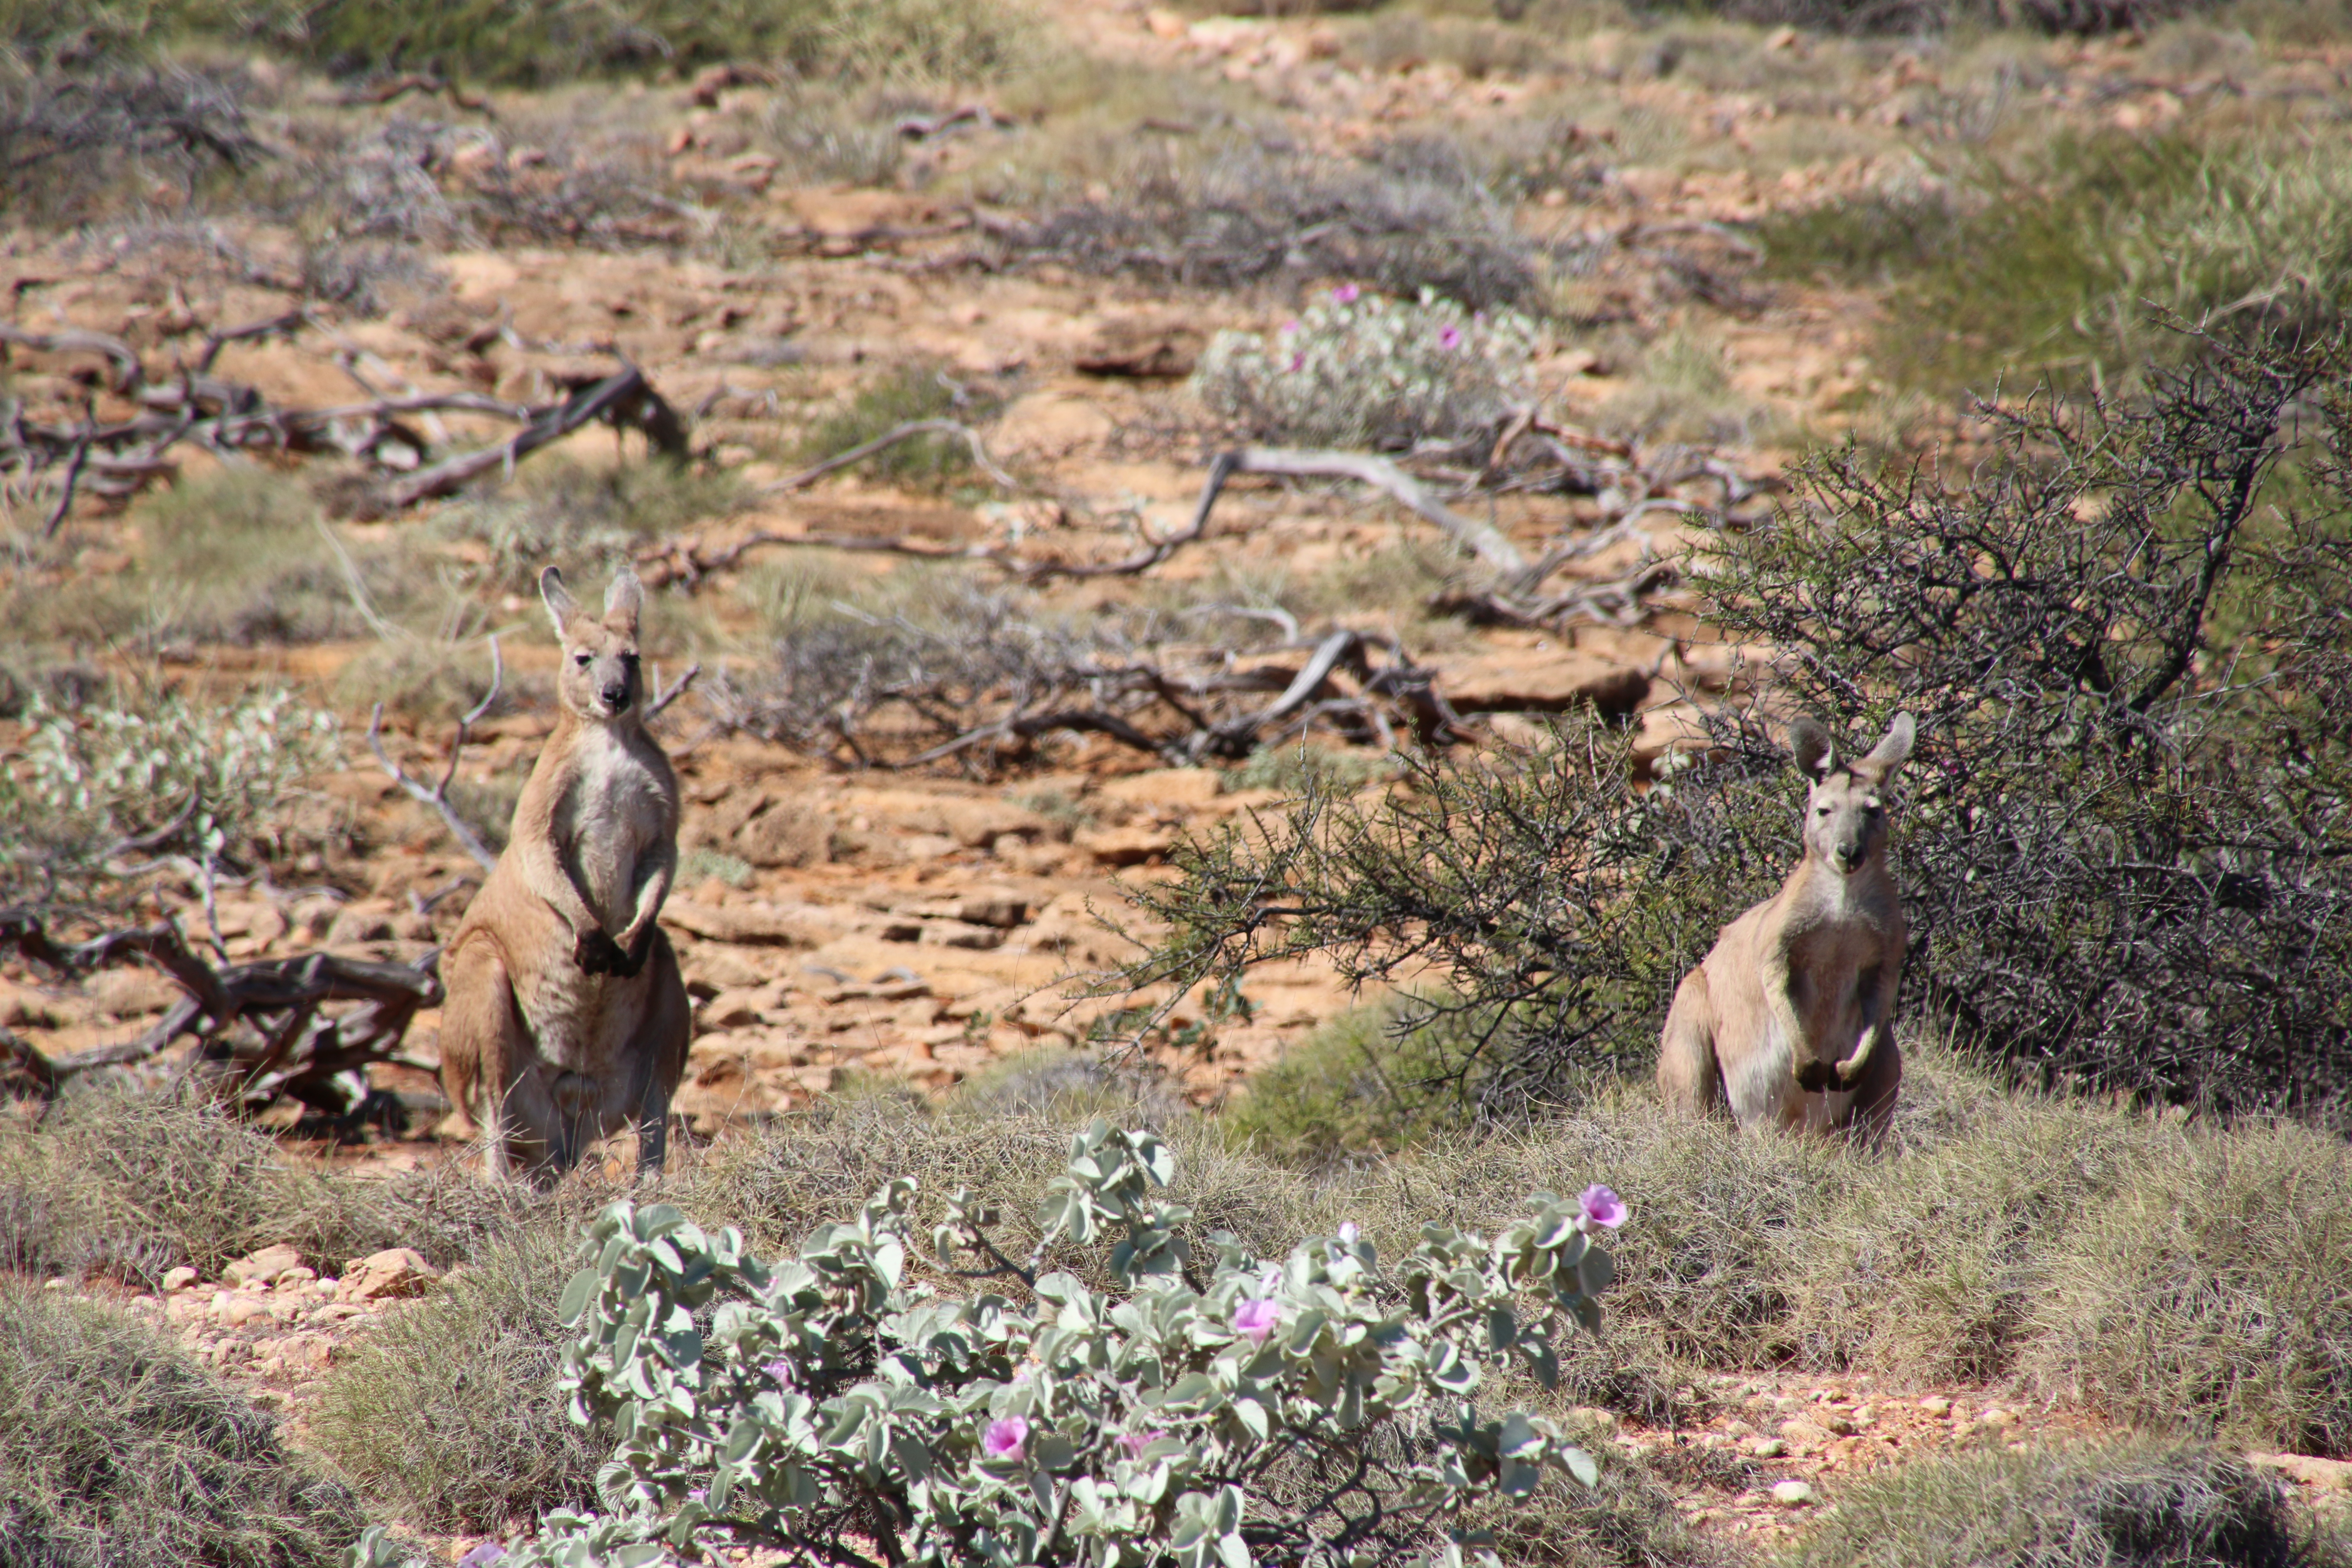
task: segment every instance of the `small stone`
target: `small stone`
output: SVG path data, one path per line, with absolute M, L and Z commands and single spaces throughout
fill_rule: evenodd
M 1941 1395 L 1932 1395 L 1920 1399 L 1917 1407 L 1932 1416 L 1941 1417 L 1949 1415 L 1953 1407 L 1952 1402 L 1948 1397 Z
M 290 1245 L 280 1244 L 264 1247 L 226 1266 L 222 1272 L 223 1280 L 232 1286 L 268 1286 L 288 1270 L 303 1267 L 302 1258 Z
M 1795 1508 L 1809 1505 L 1814 1500 L 1815 1494 L 1811 1486 L 1804 1480 L 1789 1479 L 1773 1484 L 1769 1492 L 1774 1504 L 1787 1508 Z
M 411 1247 L 391 1248 L 345 1264 L 337 1298 L 344 1301 L 364 1301 L 421 1294 L 441 1275 Z
M 2001 1428 L 2015 1425 L 2019 1419 L 2014 1414 L 1997 1406 L 1987 1406 L 1978 1417 L 1978 1426 L 1993 1428 Z
M 53 1278 L 44 1281 L 43 1289 L 48 1291 L 61 1291 L 66 1289 L 67 1281 L 61 1278 Z
M 199 1280 L 198 1271 L 192 1267 L 184 1265 L 175 1267 L 166 1271 L 162 1279 L 162 1289 L 169 1294 L 187 1290 Z
M 304 1266 L 298 1265 L 278 1274 L 273 1283 L 273 1289 L 281 1291 L 292 1291 L 303 1289 L 318 1279 L 315 1270 Z
M 1832 1411 L 1823 1411 L 1815 1417 L 1821 1426 L 1832 1435 L 1842 1437 L 1853 1436 L 1858 1429 L 1857 1425 L 1847 1414 Z
M 1850 1414 L 1850 1417 L 1855 1428 L 1866 1428 L 1875 1423 L 1877 1413 L 1874 1405 L 1864 1404 L 1855 1406 Z
M 1743 1440 L 1739 1446 L 1751 1457 L 1760 1459 L 1770 1459 L 1785 1457 L 1789 1451 L 1787 1443 L 1779 1438 L 1759 1436 Z
M 266 1298 L 240 1292 L 227 1295 L 219 1303 L 217 1315 L 225 1326 L 240 1327 L 257 1319 L 269 1317 L 272 1307 Z

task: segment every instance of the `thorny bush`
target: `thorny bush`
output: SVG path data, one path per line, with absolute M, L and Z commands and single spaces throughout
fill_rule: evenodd
M 607 1513 L 551 1512 L 537 1540 L 509 1546 L 506 1565 L 652 1564 L 721 1544 L 771 1548 L 790 1563 L 861 1563 L 860 1536 L 888 1563 L 1248 1568 L 1248 1563 L 1454 1563 L 1482 1542 L 1461 1516 L 1479 1498 L 1527 1499 L 1553 1469 L 1594 1482 L 1598 1467 L 1543 1418 L 1480 1409 L 1481 1391 L 1516 1368 L 1553 1382 L 1562 1319 L 1593 1330 L 1613 1268 L 1593 1237 L 1625 1219 L 1624 1205 L 1604 1187 L 1565 1202 L 1547 1193 L 1493 1241 L 1437 1224 L 1388 1272 L 1351 1224 L 1268 1263 L 1225 1233 L 1212 1233 L 1213 1259 L 1195 1259 L 1180 1232 L 1191 1211 L 1155 1194 L 1173 1180 L 1173 1156 L 1153 1135 L 1096 1122 L 1074 1138 L 1066 1173 L 1043 1198 L 1039 1247 L 1016 1262 L 991 1237 L 997 1216 L 965 1190 L 951 1195 L 931 1238 L 939 1267 L 953 1279 L 1013 1281 L 1019 1294 L 952 1295 L 907 1279 L 916 1184 L 901 1177 L 874 1194 L 856 1222 L 818 1228 L 792 1262 L 762 1266 L 731 1228 L 710 1236 L 667 1205 L 611 1205 L 589 1234 L 594 1264 L 570 1281 L 562 1308 L 577 1336 L 564 1354 L 575 1419 L 613 1418 L 620 1440 L 599 1479 Z M 1071 1245 L 1107 1247 L 1109 1291 L 1047 1265 Z M 355 1554 L 362 1564 L 397 1561 L 379 1533 Z
M 1271 336 L 1223 331 L 1212 340 L 1196 373 L 1195 385 L 1205 405 L 1262 439 L 1324 446 L 1404 450 L 1426 440 L 1492 435 L 1520 406 L 1532 402 L 1531 364 L 1538 336 L 1535 322 L 1509 310 L 1473 312 L 1424 289 L 1416 301 L 1391 301 L 1343 284 Z
M 1639 791 L 1621 744 L 1571 723 L 1559 744 L 1523 761 L 1409 757 L 1405 788 L 1375 804 L 1311 781 L 1281 818 L 1180 847 L 1181 879 L 1137 895 L 1167 931 L 1120 981 L 1230 984 L 1261 961 L 1328 952 L 1350 981 L 1433 984 L 1399 1014 L 1406 1031 L 1446 1022 L 1433 1075 L 1487 1116 L 1570 1097 L 1591 1074 L 1646 1070 L 1671 990 L 1731 916 L 1773 889 L 1795 860 L 1799 782 L 1765 728 L 1804 708 L 1874 733 L 1899 709 L 1919 716 L 1922 746 L 1894 848 L 1911 915 L 1910 994 L 1958 1040 L 2031 1079 L 2221 1111 L 2286 1110 L 2339 1124 L 2352 1119 L 2352 404 L 2346 342 L 2274 335 L 2209 351 L 2134 403 L 2031 400 L 1985 407 L 1988 456 L 1969 472 L 1884 468 L 1852 447 L 1801 465 L 1798 499 L 1766 525 L 1708 539 L 1696 562 L 1710 623 L 1731 643 L 1784 650 L 1756 708 L 1708 714 L 1712 742 Z

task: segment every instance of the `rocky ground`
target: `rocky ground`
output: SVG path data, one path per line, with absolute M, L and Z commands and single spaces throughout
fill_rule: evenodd
M 1633 492 L 1494 498 L 1492 523 L 1532 559 L 1565 541 L 1601 541 L 1555 580 L 1595 589 L 1594 611 L 1543 629 L 1472 626 L 1347 575 L 1361 563 L 1437 549 L 1428 524 L 1368 492 L 1236 480 L 1208 538 L 1143 574 L 1041 588 L 1042 605 L 1072 615 L 1157 595 L 1200 604 L 1255 585 L 1333 584 L 1272 644 L 1223 655 L 1225 668 L 1279 686 L 1333 627 L 1381 633 L 1402 642 L 1486 744 L 1512 745 L 1545 716 L 1589 705 L 1628 725 L 1645 761 L 1685 733 L 1685 694 L 1732 689 L 1738 652 L 1700 641 L 1686 585 L 1662 572 L 1727 490 L 1769 499 L 1785 459 L 1808 439 L 1937 413 L 1907 403 L 1872 368 L 1873 300 L 1820 284 L 1764 280 L 1735 224 L 1919 173 L 1918 140 L 1996 101 L 2063 125 L 2159 128 L 2218 99 L 2286 109 L 2340 92 L 2352 49 L 2211 54 L 2126 39 L 1917 49 L 1706 33 L 1677 71 L 1652 35 L 1596 34 L 1564 66 L 1462 68 L 1427 37 L 1070 4 L 1059 28 L 1097 59 L 1162 73 L 1202 99 L 1246 93 L 1312 146 L 1340 153 L 1407 130 L 1453 134 L 1540 112 L 1588 126 L 1595 176 L 1530 187 L 1513 220 L 1530 235 L 1591 237 L 1591 269 L 1563 283 L 1582 326 L 1554 334 L 1537 367 L 1550 414 L 1570 428 L 1628 431 L 1640 480 Z M 283 406 L 328 407 L 366 395 L 469 390 L 525 401 L 625 356 L 695 423 L 695 446 L 741 482 L 741 500 L 640 555 L 663 595 L 647 650 L 671 674 L 696 658 L 710 679 L 764 659 L 755 618 L 730 591 L 778 545 L 704 577 L 686 565 L 757 533 L 849 535 L 1108 562 L 1184 526 L 1220 437 L 1184 383 L 1211 331 L 1273 327 L 1304 289 L 1185 290 L 1045 262 L 995 270 L 973 259 L 994 214 L 973 184 L 1017 120 L 1009 110 L 924 142 L 925 188 L 789 185 L 755 135 L 772 89 L 719 77 L 613 89 L 682 186 L 725 193 L 723 233 L 677 250 L 448 249 L 379 317 L 330 310 L 219 352 L 212 371 Z M 691 692 L 664 721 L 688 797 L 684 846 L 745 870 L 679 885 L 664 914 L 697 1004 L 696 1037 L 676 1110 L 706 1139 L 872 1075 L 937 1091 L 1032 1047 L 1084 1045 L 1128 998 L 1083 993 L 1134 947 L 1112 928 L 1135 881 L 1163 875 L 1171 844 L 1283 798 L 1244 769 L 1165 765 L 1099 736 L 1066 738 L 1014 771 L 858 770 L 716 726 Z M 1695 1519 L 1744 1536 L 1782 1532 L 1845 1475 L 1929 1450 L 2013 1440 L 2025 1418 L 1980 1388 L 1925 1391 L 1798 1378 L 1729 1380 L 1703 1429 L 1616 1431 L 1627 1447 L 1671 1451 Z M 308 886 L 226 888 L 207 917 L 191 886 L 166 900 L 236 960 L 315 950 L 413 960 L 452 931 L 479 870 L 359 744 L 366 712 L 344 703 L 345 767 L 311 782 L 362 833 Z M 161 367 L 217 329 L 295 310 L 287 230 L 259 224 L 137 229 L 104 245 L 83 236 L 9 235 L 0 267 L 17 326 L 110 333 Z M 128 1298 L 299 1426 L 309 1386 L 354 1332 L 434 1281 L 419 1258 L 298 1259 L 271 1251 L 202 1281 L 179 1269 L 161 1294 Z M 979 498 L 844 475 L 789 491 L 791 431 L 888 366 L 932 363 L 1004 400 L 984 437 L 1020 489 Z M 1352 1001 L 1318 964 L 1262 971 L 1238 1016 L 1179 1001 L 1151 1050 L 1189 1099 L 1206 1107 Z M 0 1023 L 55 1056 L 145 1029 L 180 994 L 159 977 L 122 969 L 73 989 L 14 959 L 0 964 Z M 465 774 L 516 783 L 550 731 L 547 647 L 532 605 L 511 595 L 487 607 L 518 698 L 475 731 Z M 163 639 L 145 657 L 165 678 L 215 689 L 285 679 L 333 704 L 338 677 L 373 644 L 184 646 Z M 428 1010 L 377 1080 L 413 1110 L 410 1131 L 324 1157 L 398 1167 L 462 1156 L 431 1074 L 437 1021 Z M 62 521 L 62 549 L 18 574 L 36 592 L 126 572 L 152 545 L 120 511 L 87 504 Z M 1691 433 L 1667 415 L 1634 429 L 1627 408 L 1662 394 L 1642 348 L 1667 332 L 1704 338 L 1723 369 Z M 12 396 L 118 416 L 82 353 L 9 350 Z M 344 539 L 453 574 L 484 564 L 484 547 L 403 519 L 341 521 Z M 385 738 L 394 760 L 426 768 L 448 744 L 446 721 L 395 718 Z M 2315 1499 L 2352 1497 L 2352 1465 L 2280 1458 Z M 592 431 L 570 438 L 579 462 L 645 462 L 636 441 Z M 482 143 L 501 170 L 529 172 L 536 150 L 509 130 Z M 449 413 L 435 438 L 487 439 L 507 427 Z M 218 460 L 188 453 L 181 476 L 199 478 Z M 0 720 L 1 757 L 23 734 Z

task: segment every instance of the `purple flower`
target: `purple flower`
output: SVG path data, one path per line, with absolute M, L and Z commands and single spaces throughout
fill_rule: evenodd
M 1297 334 L 1301 329 L 1301 322 L 1294 319 L 1286 322 L 1280 330 L 1283 335 Z
M 985 1429 L 982 1441 L 983 1451 L 991 1458 L 1017 1461 L 1024 1458 L 1026 1441 L 1031 1432 L 1030 1425 L 1024 1418 L 1015 1415 L 994 1420 Z
M 1583 1216 L 1588 1224 L 1613 1229 L 1622 1225 L 1628 1215 L 1628 1208 L 1616 1193 L 1606 1185 L 1595 1184 L 1587 1188 L 1580 1195 Z
M 707 1503 L 707 1489 L 700 1488 L 689 1489 L 687 1495 L 689 1500 L 698 1503 Z
M 1353 304 L 1360 296 L 1361 291 L 1359 286 L 1353 283 L 1346 283 L 1334 288 L 1331 297 L 1335 302 L 1341 305 Z
M 1280 1321 L 1281 1311 L 1278 1303 L 1269 1299 L 1246 1300 L 1236 1309 L 1233 1325 L 1236 1332 L 1249 1337 L 1255 1343 L 1262 1345 Z
M 1289 365 L 1289 371 L 1294 374 L 1303 371 L 1306 362 L 1306 356 L 1302 352 L 1294 354 Z
M 1438 335 L 1438 342 L 1442 348 L 1450 351 L 1458 347 L 1462 341 L 1463 334 L 1457 327 L 1449 324 L 1442 328 Z
M 484 1568 L 501 1560 L 505 1555 L 504 1548 L 496 1541 L 484 1541 L 471 1549 L 458 1560 L 457 1568 Z
M 761 1370 L 772 1380 L 780 1384 L 790 1386 L 795 1380 L 795 1370 L 789 1359 L 778 1358 L 763 1364 Z
M 1360 1234 L 1360 1228 L 1356 1223 L 1351 1220 L 1343 1222 L 1338 1228 L 1337 1238 L 1342 1245 L 1352 1247 L 1358 1243 Z
M 1122 1434 L 1117 1441 L 1130 1459 L 1139 1459 L 1145 1449 L 1152 1443 L 1166 1437 L 1168 1434 L 1165 1428 L 1156 1428 L 1148 1432 Z

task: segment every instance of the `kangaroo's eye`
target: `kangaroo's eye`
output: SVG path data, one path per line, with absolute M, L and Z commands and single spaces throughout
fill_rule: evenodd
M 1816 807 L 1816 816 L 1826 817 L 1832 814 L 1832 808 L 1826 805 Z
M 576 654 L 574 661 L 576 665 L 584 668 L 592 663 L 592 656 L 585 653 Z

